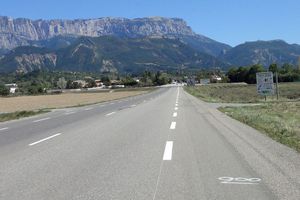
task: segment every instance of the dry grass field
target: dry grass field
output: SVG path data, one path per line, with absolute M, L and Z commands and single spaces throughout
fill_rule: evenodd
M 89 93 L 71 93 L 52 95 L 30 96 L 9 97 L 5 98 L 0 96 L 0 113 L 7 113 L 19 111 L 39 110 L 49 108 L 60 108 L 76 106 L 84 105 L 103 102 L 137 95 L 142 94 L 148 92 L 141 90 L 131 91 L 121 91 L 111 92 Z

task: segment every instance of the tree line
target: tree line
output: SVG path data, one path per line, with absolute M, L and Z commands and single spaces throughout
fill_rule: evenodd
M 279 82 L 291 82 L 300 81 L 300 69 L 297 67 L 293 65 L 289 64 L 285 64 L 281 66 L 279 66 L 276 64 L 272 64 L 266 69 L 261 65 L 257 64 L 256 65 L 240 67 L 234 67 L 228 70 L 227 74 L 226 74 L 230 82 L 245 82 L 249 84 L 255 84 L 256 82 L 256 73 L 259 72 L 270 71 L 274 73 L 274 75 L 277 71 L 278 75 L 278 78 Z
M 11 83 L 15 83 L 18 85 L 18 89 L 17 94 L 24 95 L 33 95 L 46 93 L 47 90 L 52 89 L 77 89 L 85 87 L 88 88 L 96 87 L 96 80 L 100 80 L 105 86 L 109 86 L 113 85 L 112 80 L 127 87 L 135 87 L 152 86 L 163 85 L 171 82 L 172 80 L 170 74 L 158 71 L 155 72 L 151 71 L 144 71 L 140 76 L 136 75 L 126 74 L 122 75 L 114 74 L 107 74 L 80 72 L 71 72 L 49 71 L 38 70 L 25 74 L 7 74 L 4 76 L 0 75 L 0 95 L 5 96 L 9 95 L 9 89 L 3 84 Z M 83 85 L 75 80 L 81 80 L 85 82 L 85 85 Z

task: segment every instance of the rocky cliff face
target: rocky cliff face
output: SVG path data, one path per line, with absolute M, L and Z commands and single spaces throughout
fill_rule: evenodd
M 43 40 L 51 38 L 55 36 L 64 35 L 89 36 L 96 37 L 106 35 L 115 35 L 123 37 L 155 36 L 174 35 L 195 35 L 189 26 L 187 26 L 186 22 L 181 19 L 173 18 L 163 18 L 159 17 L 153 18 L 139 18 L 130 20 L 125 18 L 109 18 L 89 19 L 67 20 L 33 20 L 20 18 L 16 19 L 8 17 L 0 17 L 0 48 L 6 48 L 10 49 L 22 45 L 26 45 L 29 40 Z
M 36 41 L 46 41 L 57 36 L 74 37 L 83 36 L 96 37 L 108 35 L 131 38 L 148 37 L 156 38 L 163 37 L 174 38 L 179 38 L 183 41 L 193 46 L 200 51 L 216 56 L 224 50 L 228 50 L 230 46 L 220 43 L 201 35 L 194 33 L 184 20 L 177 18 L 164 18 L 160 17 L 142 18 L 131 19 L 123 18 L 108 18 L 88 19 L 66 20 L 33 20 L 21 18 L 15 19 L 8 17 L 0 17 L 0 50 L 12 49 L 16 47 L 21 46 L 37 44 Z
M 56 65 L 57 56 L 56 55 L 52 53 L 47 53 L 49 54 L 40 55 L 42 54 L 27 54 L 29 55 L 24 54 L 20 56 L 15 57 L 15 61 L 16 65 L 14 65 L 19 67 L 16 70 L 17 73 L 26 73 L 31 71 L 43 69 L 47 68 L 50 69 L 52 68 L 53 69 Z

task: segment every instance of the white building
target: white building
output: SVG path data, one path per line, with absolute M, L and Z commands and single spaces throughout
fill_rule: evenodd
M 9 84 L 5 84 L 5 85 L 8 89 L 9 87 L 10 93 L 14 94 L 18 88 L 17 84 L 13 83 Z

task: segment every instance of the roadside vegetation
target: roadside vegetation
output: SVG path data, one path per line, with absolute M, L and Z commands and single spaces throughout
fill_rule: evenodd
M 218 109 L 231 117 L 251 126 L 256 129 L 266 134 L 275 140 L 292 148 L 300 152 L 300 101 L 296 102 L 289 102 L 269 103 L 257 106 L 233 107 L 225 107 Z
M 256 85 L 254 84 L 249 85 L 245 84 L 219 83 L 221 84 L 210 84 L 201 86 L 191 87 L 185 87 L 185 90 L 191 94 L 205 101 L 210 102 L 235 103 L 252 103 L 265 102 L 264 97 L 257 94 Z M 300 100 L 300 82 L 296 82 L 292 83 L 279 83 L 280 101 L 296 101 Z M 276 101 L 276 96 L 267 96 L 267 102 L 272 101 Z
M 18 119 L 26 117 L 33 116 L 35 115 L 45 113 L 50 111 L 46 110 L 42 109 L 44 110 L 32 111 L 18 111 L 10 113 L 4 113 L 0 114 L 0 122 L 2 122 L 12 120 Z
M 256 89 L 256 85 L 240 84 L 229 83 L 225 84 L 214 84 L 191 87 L 185 87 L 185 90 L 191 94 L 205 101 L 210 102 L 233 103 L 258 103 L 261 105 L 251 106 L 246 106 L 238 107 L 234 106 L 230 107 L 222 107 L 218 109 L 231 117 L 240 121 L 266 134 L 275 140 L 292 148 L 300 152 L 300 82 L 295 82 L 291 83 L 279 83 L 280 97 L 279 101 L 276 100 L 276 96 L 268 96 L 266 103 L 263 97 L 258 95 Z

